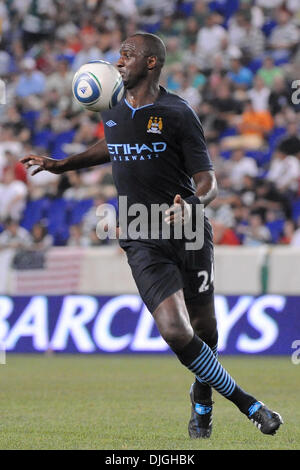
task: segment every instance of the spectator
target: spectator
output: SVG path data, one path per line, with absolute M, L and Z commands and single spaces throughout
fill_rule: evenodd
M 208 144 L 208 148 L 209 154 L 213 163 L 214 169 L 216 176 L 217 180 L 223 176 L 227 176 L 228 174 L 228 167 L 227 162 L 220 154 L 220 145 L 216 142 L 212 142 Z
M 249 219 L 249 225 L 246 226 L 240 225 L 237 228 L 237 232 L 243 235 L 243 244 L 247 246 L 258 246 L 267 243 L 271 241 L 271 234 L 268 228 L 264 224 L 261 215 L 258 213 L 251 213 Z
M 248 95 L 252 103 L 253 110 L 257 112 L 263 112 L 268 110 L 269 108 L 269 102 L 270 90 L 269 88 L 265 86 L 265 84 L 263 80 L 260 76 L 256 76 L 254 80 L 254 87 L 249 90 Z
M 211 12 L 206 18 L 204 27 L 200 29 L 197 38 L 197 44 L 196 48 L 199 64 L 202 69 L 211 69 L 212 65 L 212 59 L 214 55 L 219 53 L 227 47 L 227 33 L 225 29 L 218 24 L 218 14 Z
M 197 37 L 199 29 L 199 25 L 195 16 L 194 16 L 187 18 L 183 37 L 183 45 L 184 49 L 188 49 L 190 46 L 195 44 L 197 40 Z
M 25 121 L 21 114 L 16 106 L 11 106 L 10 107 L 8 103 L 5 110 L 5 117 L 3 118 L 3 122 L 11 132 L 10 133 L 10 139 L 13 140 L 19 144 L 22 142 L 23 143 L 29 140 L 31 136 L 30 132 L 29 132 Z M 11 148 L 8 149 L 11 150 Z
M 232 21 L 229 27 L 229 38 L 230 44 L 238 47 L 242 52 L 244 57 L 249 61 L 255 58 L 258 58 L 262 56 L 264 52 L 265 41 L 265 37 L 260 29 L 252 25 L 251 21 L 251 17 L 245 12 L 241 11 L 235 15 L 235 21 Z
M 27 10 L 24 9 L 24 19 L 22 27 L 23 29 L 23 38 L 25 43 L 28 48 L 32 45 L 41 40 L 48 38 L 54 30 L 55 26 L 55 15 L 58 14 L 54 0 L 27 0 L 23 3 L 28 6 Z
M 40 222 L 33 225 L 31 233 L 32 237 L 32 248 L 36 250 L 45 250 L 49 248 L 53 245 L 54 241 L 52 235 L 48 234 L 46 226 Z
M 273 127 L 274 123 L 271 114 L 268 110 L 260 111 L 254 111 L 251 101 L 246 101 L 244 109 L 242 116 L 241 123 L 239 127 L 241 134 L 248 136 L 257 136 L 263 140 Z
M 20 155 L 22 150 L 22 145 L 20 141 L 14 136 L 13 129 L 11 125 L 5 124 L 0 129 L 0 180 L 1 180 L 3 173 L 4 168 L 7 164 L 7 157 L 6 153 L 7 151 L 15 155 Z
M 285 110 L 289 106 L 290 102 L 290 93 L 287 87 L 285 80 L 283 76 L 275 76 L 273 83 L 273 87 L 270 94 L 269 99 L 269 109 L 273 116 L 280 112 Z
M 199 106 L 201 102 L 201 96 L 199 92 L 196 88 L 192 86 L 191 82 L 191 78 L 187 75 L 183 75 L 181 83 L 181 86 L 177 92 L 177 94 L 187 101 L 192 108 L 196 111 L 200 110 L 199 109 Z
M 11 218 L 7 218 L 4 223 L 5 229 L 0 235 L 0 249 L 13 248 L 13 249 L 30 248 L 32 245 L 32 239 L 29 232 L 24 228 L 20 226 L 18 221 Z
M 228 73 L 228 77 L 231 82 L 238 87 L 245 88 L 245 89 L 249 88 L 252 84 L 253 76 L 253 74 L 250 69 L 242 65 L 241 60 L 238 58 L 233 58 L 231 61 L 231 69 Z
M 107 7 L 108 7 L 114 11 L 114 13 L 122 17 L 129 18 L 136 15 L 137 11 L 136 5 L 134 0 L 106 0 L 106 3 Z
M 10 54 L 6 51 L 2 49 L 1 44 L 0 46 L 0 76 L 3 77 L 9 75 L 11 69 L 12 61 Z M 3 104 L 5 103 L 1 100 L 0 103 Z M 1 93 L 1 99 L 3 95 Z
M 270 131 L 272 130 L 274 123 L 271 114 L 268 110 L 262 111 L 254 111 L 251 100 L 247 100 L 245 103 L 243 112 L 240 118 L 237 119 L 237 128 L 241 134 L 231 137 L 225 137 L 222 141 L 222 149 L 230 149 L 241 148 L 249 150 L 256 150 L 261 148 Z
M 300 157 L 300 148 L 299 127 L 299 123 L 297 119 L 289 122 L 287 128 L 287 132 L 278 144 L 278 150 L 287 155 L 292 155 Z
M 274 84 L 276 77 L 284 78 L 284 72 L 282 68 L 274 65 L 274 61 L 272 57 L 268 56 L 264 59 L 263 66 L 258 70 L 257 74 L 260 78 L 261 77 L 264 82 L 265 86 L 269 87 L 267 88 L 272 88 Z
M 73 72 L 75 72 L 83 65 L 88 62 L 92 60 L 97 60 L 103 58 L 103 53 L 96 44 L 96 34 L 87 34 L 82 37 L 82 48 L 77 54 L 73 62 L 72 67 Z
M 225 174 L 219 179 L 220 183 L 220 187 L 217 198 L 206 208 L 206 214 L 208 218 L 217 222 L 218 222 L 227 227 L 233 227 L 235 223 L 233 207 L 240 203 L 239 198 L 236 192 L 232 186 L 232 183 L 229 177 Z
M 283 8 L 279 8 L 277 11 L 276 18 L 278 24 L 274 28 L 269 39 L 269 45 L 273 51 L 273 57 L 280 59 L 287 59 L 293 51 L 294 53 L 294 48 L 298 45 L 299 37 L 299 31 L 297 27 L 292 20 L 291 14 L 287 9 Z
M 71 87 L 73 77 L 73 73 L 69 69 L 69 65 L 67 60 L 62 59 L 57 61 L 56 70 L 47 77 L 46 82 L 46 92 L 50 91 L 55 90 L 59 96 L 59 97 L 64 96 L 69 94 Z
M 25 207 L 27 194 L 28 193 L 26 184 L 23 182 L 15 179 L 14 169 L 11 167 L 6 167 L 3 174 L 2 180 L 0 184 L 0 220 L 4 220 L 9 217 L 15 220 L 20 220 L 22 214 Z
M 26 57 L 21 63 L 21 67 L 23 71 L 19 78 L 16 89 L 16 93 L 18 97 L 24 98 L 30 95 L 37 95 L 42 94 L 45 90 L 45 78 L 42 72 L 36 70 L 36 63 L 34 59 L 30 57 Z
M 243 180 L 244 176 L 256 177 L 258 173 L 257 165 L 254 159 L 249 157 L 245 156 L 243 149 L 237 149 L 233 151 L 231 160 L 227 163 L 230 165 L 230 178 L 232 185 L 234 189 L 239 190 L 243 187 Z
M 240 243 L 239 239 L 235 233 L 232 229 L 213 219 L 211 222 L 214 236 L 213 237 L 214 244 L 219 245 L 234 245 L 232 246 L 240 245 Z
M 63 196 L 63 198 L 67 199 L 80 200 L 87 198 L 89 194 L 88 193 L 88 188 L 85 187 L 82 183 L 81 175 L 79 171 L 70 171 L 67 175 L 70 187 L 64 191 Z
M 178 37 L 174 36 L 170 37 L 166 40 L 166 46 L 167 54 L 165 64 L 167 68 L 175 64 L 179 64 L 182 62 L 183 58 L 183 52 L 180 47 L 180 41 Z
M 105 197 L 103 193 L 98 193 L 94 200 L 94 205 L 90 209 L 85 215 L 82 222 L 82 231 L 85 236 L 90 236 L 91 232 L 96 232 L 96 228 L 103 232 L 106 231 L 106 224 L 113 230 L 116 226 L 116 212 L 114 207 L 110 204 L 106 203 L 107 202 Z M 103 216 L 101 216 L 101 206 L 103 210 Z
M 252 205 L 252 209 L 257 211 L 261 213 L 264 218 L 268 210 L 276 211 L 277 215 L 277 218 L 291 218 L 292 212 L 290 201 L 288 197 L 284 194 L 279 191 L 272 182 L 265 179 L 261 179 L 256 182 L 255 195 L 255 200 Z
M 89 237 L 83 234 L 81 225 L 79 224 L 75 224 L 70 227 L 70 236 L 68 240 L 67 245 L 68 246 L 86 247 L 90 245 L 90 242 Z
M 27 174 L 23 164 L 18 160 L 17 156 L 8 150 L 6 151 L 5 152 L 5 157 L 7 165 L 8 166 L 12 168 L 14 173 L 14 179 L 18 181 L 22 181 L 23 183 L 27 184 Z
M 285 221 L 283 229 L 283 233 L 281 235 L 279 240 L 279 244 L 286 245 L 290 245 L 294 237 L 296 229 L 296 223 L 292 220 L 289 219 Z
M 226 131 L 227 128 L 234 125 L 235 117 L 240 111 L 240 106 L 238 102 L 232 95 L 231 89 L 229 84 L 223 79 L 217 88 L 215 95 L 211 101 L 212 106 L 218 113 L 216 117 L 215 123 L 215 127 L 219 134 L 219 135 Z
M 254 205 L 256 197 L 256 192 L 257 178 L 253 176 L 250 176 L 248 173 L 243 176 L 241 187 L 239 191 L 239 195 L 242 203 L 246 206 L 251 208 Z
M 286 155 L 285 153 L 278 149 L 275 153 L 270 166 L 269 170 L 267 174 L 267 179 L 275 184 L 276 188 L 282 192 L 286 192 L 297 193 L 299 188 L 300 168 L 300 164 L 298 158 L 292 155 Z

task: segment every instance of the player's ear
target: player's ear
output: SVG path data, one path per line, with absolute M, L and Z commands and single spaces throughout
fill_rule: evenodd
M 157 64 L 157 57 L 155 56 L 149 56 L 147 59 L 147 65 L 149 70 L 151 70 L 155 68 Z

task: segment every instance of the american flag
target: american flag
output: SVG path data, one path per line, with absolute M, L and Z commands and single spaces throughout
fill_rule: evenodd
M 67 294 L 76 292 L 79 287 L 80 282 L 82 262 L 84 254 L 84 248 L 78 247 L 61 247 L 57 248 L 53 248 L 44 253 L 41 265 L 31 269 L 14 269 L 12 276 L 13 289 L 16 295 L 33 295 L 37 294 L 54 295 Z

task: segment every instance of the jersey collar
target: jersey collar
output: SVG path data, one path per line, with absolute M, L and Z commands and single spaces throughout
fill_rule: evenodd
M 131 109 L 132 113 L 131 117 L 133 118 L 136 112 L 144 108 L 152 106 L 157 103 L 164 94 L 167 93 L 166 89 L 160 85 L 159 84 L 160 91 L 156 100 L 152 103 L 147 104 L 136 108 L 132 107 L 125 97 L 124 100 L 124 101 L 127 106 Z

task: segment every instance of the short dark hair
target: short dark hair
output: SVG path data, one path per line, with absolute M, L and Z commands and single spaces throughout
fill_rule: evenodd
M 138 32 L 129 37 L 135 37 L 140 36 L 143 40 L 145 50 L 144 51 L 146 56 L 156 56 L 160 68 L 162 68 L 165 62 L 166 54 L 166 49 L 165 45 L 161 39 L 156 35 L 149 33 Z

